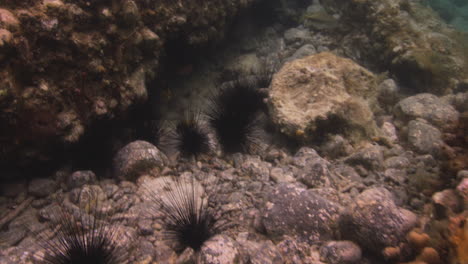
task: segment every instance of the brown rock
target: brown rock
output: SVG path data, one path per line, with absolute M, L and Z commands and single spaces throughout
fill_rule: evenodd
M 20 23 L 13 13 L 6 9 L 0 9 L 0 27 L 3 27 L 8 29 L 12 31 L 15 31 L 19 29 Z
M 376 92 L 376 77 L 371 73 L 349 59 L 342 58 L 328 52 L 324 52 L 286 63 L 280 71 L 274 75 L 269 94 L 269 106 L 273 121 L 280 126 L 281 131 L 287 135 L 301 139 L 311 139 L 319 131 L 327 132 L 344 133 L 355 142 L 363 138 L 375 134 L 377 130 L 373 120 L 373 115 L 370 104 L 364 100 L 369 99 L 372 105 L 375 100 Z

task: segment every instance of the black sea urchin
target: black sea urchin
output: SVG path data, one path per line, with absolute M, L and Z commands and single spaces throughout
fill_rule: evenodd
M 200 114 L 196 113 L 187 113 L 184 119 L 178 122 L 175 126 L 175 128 L 171 135 L 168 143 L 170 148 L 175 150 L 183 156 L 187 157 L 194 156 L 198 156 L 201 154 L 205 154 L 209 152 L 211 148 L 210 140 L 207 132 L 205 128 L 200 119 Z
M 258 113 L 264 108 L 264 96 L 256 86 L 257 82 L 249 79 L 239 80 L 226 83 L 222 86 L 218 94 L 211 98 L 210 108 L 207 114 L 209 124 L 216 132 L 217 138 L 225 153 L 233 153 L 243 151 L 247 151 L 256 145 L 256 134 Z
M 127 263 L 125 250 L 115 242 L 118 240 L 116 227 L 110 226 L 104 223 L 104 216 L 100 211 L 96 204 L 89 206 L 91 212 L 88 214 L 80 212 L 78 217 L 68 210 L 60 209 L 55 213 L 59 223 L 57 235 L 55 239 L 49 240 L 43 237 L 39 237 L 41 243 L 40 244 L 46 251 L 42 264 L 120 264 Z
M 174 241 L 178 245 L 178 249 L 184 250 L 187 246 L 198 252 L 205 241 L 222 231 L 225 228 L 217 220 L 212 209 L 208 205 L 208 197 L 203 191 L 201 185 L 196 183 L 194 179 L 188 180 L 166 181 L 165 186 L 171 189 L 167 191 L 164 196 L 158 196 L 150 191 L 151 199 L 155 204 L 159 205 L 161 211 L 164 218 L 162 222 L 164 230 L 164 236 L 166 240 Z

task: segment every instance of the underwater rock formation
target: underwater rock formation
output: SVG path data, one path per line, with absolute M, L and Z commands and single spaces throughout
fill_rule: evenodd
M 340 220 L 340 225 L 344 238 L 352 238 L 361 245 L 368 249 L 373 251 L 378 254 L 386 247 L 397 246 L 404 240 L 407 232 L 417 224 L 417 216 L 411 211 L 399 207 L 393 202 L 392 194 L 385 189 L 379 188 L 373 188 L 363 191 L 356 199 L 356 203 L 345 212 Z
M 279 183 L 272 192 L 267 194 L 268 200 L 266 204 L 262 215 L 263 223 L 269 235 L 279 237 L 286 235 L 296 236 L 305 241 L 311 241 L 328 240 L 334 238 L 333 228 L 338 220 L 341 208 L 336 204 L 319 195 L 301 188 L 293 184 Z M 311 215 L 310 211 L 319 212 Z
M 395 73 L 402 82 L 419 92 L 428 92 L 436 94 L 446 94 L 456 89 L 465 82 L 468 75 L 467 69 L 468 59 L 466 55 L 466 35 L 451 28 L 446 24 L 429 8 L 423 6 L 417 1 L 398 0 L 394 1 L 380 0 L 321 0 L 322 4 L 327 8 L 339 13 L 341 17 L 341 26 L 348 28 L 350 36 L 366 36 L 354 38 L 355 47 L 366 47 L 366 57 Z
M 20 162 L 27 158 L 32 160 L 49 158 L 54 147 L 77 143 L 93 121 L 110 119 L 127 112 L 130 106 L 147 99 L 147 82 L 155 78 L 161 67 L 160 60 L 167 46 L 194 47 L 221 39 L 227 26 L 239 10 L 250 5 L 253 0 L 165 1 L 128 0 L 118 1 L 88 1 L 74 0 L 70 1 L 52 0 L 43 1 L 35 0 L 22 2 L 7 0 L 0 3 L 0 110 L 0 160 Z
M 409 97 L 402 100 L 395 106 L 394 111 L 397 118 L 404 121 L 419 118 L 423 118 L 432 124 L 442 128 L 449 129 L 457 125 L 459 114 L 451 105 L 443 101 L 435 95 L 425 93 Z
M 377 130 L 371 109 L 375 106 L 377 87 L 377 77 L 367 70 L 350 60 L 340 57 L 328 52 L 324 52 L 286 63 L 280 71 L 274 75 L 269 93 L 269 107 L 273 122 L 280 126 L 281 131 L 289 136 L 303 140 L 310 140 L 322 136 L 326 133 L 343 133 L 355 143 L 376 134 Z

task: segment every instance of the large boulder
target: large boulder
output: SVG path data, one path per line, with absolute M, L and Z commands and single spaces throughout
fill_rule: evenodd
M 273 121 L 278 125 L 283 133 L 296 138 L 308 140 L 324 136 L 327 133 L 342 133 L 353 141 L 358 141 L 376 134 L 377 130 L 374 121 L 372 109 L 375 105 L 377 89 L 377 78 L 372 73 L 355 63 L 351 60 L 339 57 L 329 52 L 324 52 L 286 63 L 279 72 L 274 75 L 269 92 L 269 107 Z
M 417 223 L 417 216 L 413 213 L 396 205 L 390 192 L 383 188 L 371 188 L 358 195 L 354 205 L 347 209 L 340 219 L 340 229 L 344 238 L 357 242 L 361 246 L 378 254 L 382 253 L 382 250 L 387 247 L 397 247 L 400 243 L 405 241 L 407 232 L 413 228 Z
M 276 188 L 267 194 L 268 201 L 263 211 L 262 220 L 268 234 L 275 237 L 282 237 L 283 235 L 296 236 L 301 240 L 310 242 L 333 239 L 337 233 L 334 227 L 337 223 L 340 212 L 340 207 L 336 204 L 311 191 L 304 189 L 293 184 L 279 183 Z
M 402 121 L 406 121 L 418 118 L 423 118 L 435 126 L 445 128 L 452 128 L 457 125 L 459 114 L 451 105 L 433 94 L 424 93 L 408 97 L 400 101 L 395 107 L 394 111 L 396 116 Z
M 226 28 L 239 11 L 249 6 L 254 0 L 220 1 L 216 0 L 176 2 L 169 1 L 125 0 L 120 1 L 42 0 L 19 1 L 5 0 L 0 3 L 0 107 L 0 161 L 7 165 L 20 163 L 25 166 L 24 161 L 46 160 L 59 155 L 64 145 L 76 144 L 96 121 L 112 119 L 116 116 L 129 112 L 131 106 L 147 100 L 147 84 L 156 78 L 156 74 L 163 66 L 159 60 L 162 54 L 167 54 L 170 62 L 175 54 L 219 40 L 225 35 Z

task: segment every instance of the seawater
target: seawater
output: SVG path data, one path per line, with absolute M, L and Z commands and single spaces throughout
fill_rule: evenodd
M 425 0 L 425 4 L 429 5 L 432 9 L 438 13 L 441 17 L 443 19 L 448 23 L 452 25 L 457 29 L 461 31 L 468 32 L 468 0 Z

